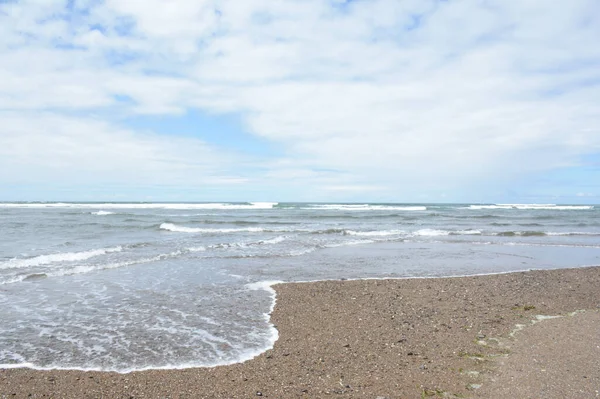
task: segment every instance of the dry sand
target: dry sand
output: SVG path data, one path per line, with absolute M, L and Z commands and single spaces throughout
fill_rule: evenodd
M 38 371 L 27 369 L 0 370 L 0 398 L 26 397 L 45 398 L 326 398 L 421 398 L 425 397 L 502 398 L 599 398 L 600 382 L 600 267 L 457 278 L 433 279 L 335 281 L 275 285 L 278 297 L 272 320 L 281 334 L 273 349 L 248 362 L 229 366 L 180 370 L 139 372 L 127 374 L 67 371 Z M 559 315 L 563 317 L 536 322 L 536 315 Z

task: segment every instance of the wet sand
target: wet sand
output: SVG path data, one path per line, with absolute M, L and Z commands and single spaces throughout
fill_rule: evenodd
M 137 372 L 128 374 L 68 371 L 38 371 L 27 369 L 0 370 L 0 398 L 28 397 L 43 398 L 317 398 L 325 397 L 400 398 L 446 397 L 481 398 L 600 398 L 600 267 L 527 272 L 500 275 L 437 279 L 333 281 L 276 285 L 277 303 L 271 319 L 279 331 L 280 337 L 274 348 L 243 364 L 210 368 Z M 539 315 L 562 317 L 550 319 L 535 317 Z

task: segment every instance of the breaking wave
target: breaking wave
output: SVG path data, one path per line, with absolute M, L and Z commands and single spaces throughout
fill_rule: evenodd
M 494 205 L 471 205 L 466 209 L 479 210 L 503 209 L 507 210 L 509 209 L 530 210 L 591 210 L 595 207 L 591 205 L 567 205 L 545 204 L 496 204 Z
M 175 224 L 171 223 L 162 223 L 159 228 L 161 229 L 173 232 L 194 233 L 222 233 L 245 232 L 263 232 L 266 231 L 262 228 L 257 227 L 239 228 L 195 228 L 183 226 L 179 226 Z
M 525 237 L 544 236 L 596 236 L 600 235 L 600 232 L 597 233 L 593 232 L 556 232 L 534 231 L 506 231 L 502 232 L 494 233 L 492 235 L 508 237 L 519 236 Z
M 195 210 L 212 209 L 217 210 L 221 209 L 234 210 L 271 209 L 277 205 L 277 202 L 251 202 L 247 203 L 101 203 L 9 203 L 0 203 L 0 208 L 62 208 L 85 209 L 96 209 L 100 208 L 105 209 L 162 209 L 185 210 Z
M 384 205 L 358 204 L 311 204 L 300 209 L 317 210 L 330 210 L 353 211 L 388 211 L 392 210 L 397 211 L 423 211 L 427 210 L 427 206 L 406 206 Z
M 86 260 L 98 256 L 104 255 L 108 253 L 119 252 L 123 249 L 120 245 L 116 247 L 92 250 L 80 252 L 72 252 L 41 255 L 29 258 L 13 259 L 0 263 L 0 269 L 20 268 L 46 265 L 59 262 L 72 262 Z

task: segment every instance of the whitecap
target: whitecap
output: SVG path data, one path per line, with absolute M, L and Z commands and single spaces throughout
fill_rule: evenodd
M 141 264 L 150 263 L 159 261 L 183 255 L 184 251 L 175 251 L 168 254 L 160 254 L 152 257 L 133 260 L 93 265 L 79 265 L 72 267 L 65 267 L 44 272 L 44 277 L 58 277 L 85 274 L 99 271 L 119 268 Z M 12 277 L 4 281 L 0 282 L 0 284 L 10 284 L 20 282 L 27 280 L 32 280 L 32 276 L 38 275 L 40 273 L 35 273 L 33 274 L 24 274 Z
M 388 236 L 405 234 L 406 232 L 402 230 L 392 230 L 370 231 L 361 231 L 347 230 L 346 229 L 345 234 L 349 235 L 358 236 Z
M 364 240 L 353 240 L 337 243 L 324 245 L 325 248 L 333 248 L 346 246 L 350 246 L 368 244 L 369 244 L 377 242 L 373 240 L 366 240 L 362 239 Z
M 259 244 L 277 244 L 282 242 L 286 240 L 288 238 L 285 236 L 278 236 L 276 237 L 271 239 L 263 240 L 260 241 Z
M 352 211 L 387 211 L 391 210 L 400 211 L 423 211 L 427 210 L 427 206 L 405 206 L 383 205 L 359 204 L 312 204 L 308 206 L 300 209 L 315 210 L 329 210 Z
M 161 229 L 173 232 L 194 233 L 222 233 L 245 232 L 262 232 L 265 230 L 262 228 L 255 227 L 241 228 L 220 228 L 222 229 L 214 228 L 196 228 L 181 226 L 171 223 L 162 223 L 159 228 Z
M 421 229 L 411 234 L 414 236 L 445 236 L 450 235 L 450 231 L 431 229 Z
M 457 230 L 459 231 L 450 232 L 451 235 L 480 235 L 482 234 L 481 231 L 477 230 Z
M 545 204 L 497 204 L 493 205 L 471 205 L 465 209 L 478 210 L 508 210 L 512 209 L 523 210 L 590 210 L 594 209 L 594 206 L 588 205 L 567 205 Z
M 101 203 L 30 203 L 0 203 L 0 208 L 61 208 L 84 209 L 96 208 L 111 209 L 162 209 L 185 210 L 192 210 L 196 209 L 203 210 L 207 209 L 224 210 L 241 210 L 264 209 L 271 209 L 277 205 L 277 202 L 251 202 L 249 203 Z
M 111 248 L 97 249 L 80 252 L 72 252 L 41 255 L 30 258 L 20 259 L 16 258 L 5 262 L 0 263 L 0 269 L 20 268 L 45 265 L 60 262 L 70 262 L 86 260 L 98 256 L 104 255 L 108 253 L 119 252 L 123 250 L 121 246 Z
M 434 229 L 422 229 L 412 233 L 412 236 L 437 236 L 460 235 L 480 235 L 482 234 L 480 230 L 459 230 L 453 231 Z

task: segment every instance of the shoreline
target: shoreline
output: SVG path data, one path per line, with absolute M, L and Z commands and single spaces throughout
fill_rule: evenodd
M 321 397 L 329 393 L 352 397 L 367 394 L 386 397 L 417 397 L 422 393 L 438 391 L 470 397 L 477 395 L 472 376 L 456 372 L 472 360 L 466 354 L 479 354 L 483 356 L 507 349 L 491 345 L 483 346 L 472 342 L 480 335 L 505 339 L 517 323 L 538 314 L 553 315 L 587 309 L 593 314 L 600 306 L 600 295 L 594 287 L 600 286 L 600 266 L 563 269 L 506 272 L 472 276 L 375 278 L 274 283 L 269 286 L 275 291 L 270 320 L 279 335 L 273 347 L 245 362 L 222 366 L 176 369 L 155 369 L 125 373 L 52 369 L 45 371 L 22 367 L 0 369 L 0 396 L 25 397 L 30 394 L 64 397 L 158 397 L 162 396 L 195 397 L 249 397 L 258 395 L 268 397 Z M 469 370 L 490 377 L 494 373 Z M 514 310 L 519 303 L 524 309 Z M 576 283 L 578 290 L 571 288 Z
M 125 371 L 87 368 L 65 367 L 39 367 L 31 363 L 11 364 L 0 364 L 0 370 L 21 369 L 28 369 L 38 371 L 68 371 L 109 373 L 128 374 L 137 372 L 154 371 L 183 370 L 197 368 L 211 368 L 238 364 L 242 364 L 255 358 L 268 351 L 273 349 L 275 343 L 279 338 L 279 333 L 271 322 L 271 315 L 276 307 L 277 297 L 277 291 L 272 287 L 277 285 L 294 284 L 306 284 L 337 281 L 358 281 L 381 280 L 400 280 L 423 279 L 445 279 L 484 276 L 490 276 L 517 273 L 522 273 L 539 270 L 564 270 L 594 267 L 600 267 L 595 265 L 586 265 L 567 268 L 543 269 L 528 269 L 509 271 L 461 275 L 427 276 L 382 277 L 348 278 L 309 280 L 291 281 L 289 282 L 276 280 L 276 281 L 267 280 L 246 284 L 246 287 L 251 290 L 263 290 L 272 295 L 272 301 L 269 312 L 263 314 L 267 319 L 268 324 L 274 331 L 275 338 L 270 346 L 249 358 L 245 358 L 227 363 L 221 363 L 213 365 L 188 365 L 156 367 L 157 366 L 150 366 L 146 368 L 134 369 Z

